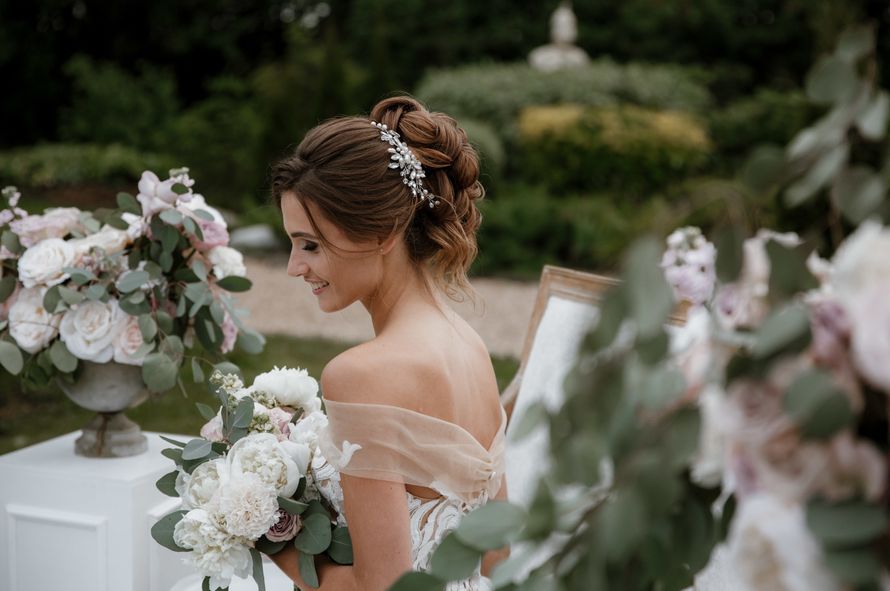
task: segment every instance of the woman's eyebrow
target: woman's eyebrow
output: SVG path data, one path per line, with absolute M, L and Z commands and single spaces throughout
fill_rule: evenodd
M 306 238 L 317 239 L 317 237 L 311 234 L 304 232 L 299 231 L 295 231 L 295 232 L 290 233 L 290 236 L 294 238 L 299 238 L 304 237 Z

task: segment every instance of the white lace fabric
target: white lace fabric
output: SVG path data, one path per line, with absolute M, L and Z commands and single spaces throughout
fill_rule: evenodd
M 395 406 L 325 401 L 330 425 L 320 435 L 320 449 L 328 462 L 312 466 L 318 491 L 342 515 L 343 499 L 339 473 L 366 478 L 391 481 L 433 489 L 443 496 L 433 499 L 423 499 L 407 493 L 414 570 L 427 571 L 433 553 L 447 533 L 455 529 L 465 514 L 486 502 L 498 492 L 503 475 L 506 417 L 503 408 L 501 425 L 487 449 L 459 425 Z M 490 581 L 477 571 L 471 578 L 449 584 L 445 591 L 485 591 L 491 589 Z

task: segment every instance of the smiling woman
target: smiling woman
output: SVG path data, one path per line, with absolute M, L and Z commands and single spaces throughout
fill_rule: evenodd
M 320 381 L 331 424 L 324 437 L 325 456 L 340 472 L 318 487 L 334 507 L 341 507 L 352 537 L 354 566 L 318 563 L 319 589 L 386 589 L 408 570 L 428 571 L 432 552 L 467 512 L 493 498 L 506 499 L 503 477 L 504 413 L 499 401 L 499 390 L 488 351 L 477 333 L 449 307 L 443 295 L 456 300 L 472 292 L 466 273 L 476 254 L 476 232 L 482 219 L 474 202 L 483 196 L 477 156 L 464 131 L 447 115 L 429 112 L 413 98 L 397 97 L 381 101 L 368 117 L 339 118 L 324 123 L 309 132 L 292 155 L 273 167 L 273 196 L 283 212 L 284 227 L 292 242 L 287 273 L 308 282 L 321 310 L 334 313 L 360 301 L 371 317 L 375 337 L 336 356 L 325 368 Z M 272 558 L 302 588 L 308 588 L 296 565 L 306 559 L 290 546 Z M 495 553 L 464 580 L 447 588 L 470 591 L 486 588 L 485 573 L 501 553 Z

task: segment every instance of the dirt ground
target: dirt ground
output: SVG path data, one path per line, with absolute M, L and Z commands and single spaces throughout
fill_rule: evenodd
M 358 342 L 370 339 L 373 335 L 370 319 L 362 306 L 357 303 L 338 313 L 328 314 L 320 311 L 308 285 L 302 280 L 289 277 L 285 271 L 286 259 L 283 255 L 277 254 L 264 258 L 248 257 L 244 260 L 254 287 L 247 292 L 237 295 L 241 306 L 249 310 L 248 325 L 265 334 L 282 334 L 294 336 L 320 337 L 349 342 Z M 537 290 L 537 284 L 497 279 L 478 279 L 472 282 L 478 294 L 478 304 L 475 310 L 472 302 L 456 303 L 452 306 L 481 336 L 493 355 L 520 357 Z

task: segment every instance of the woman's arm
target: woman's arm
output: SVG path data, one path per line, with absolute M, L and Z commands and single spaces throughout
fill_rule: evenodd
M 354 562 L 352 566 L 337 565 L 324 557 L 316 558 L 316 567 L 319 578 L 318 591 L 385 591 L 403 574 L 412 569 L 410 531 L 406 492 L 403 484 L 353 477 L 341 473 L 341 484 L 344 496 L 344 512 L 346 516 L 353 548 Z M 315 588 L 307 585 L 299 575 L 297 566 L 300 553 L 289 543 L 286 548 L 271 558 L 295 583 L 300 589 L 307 591 Z

